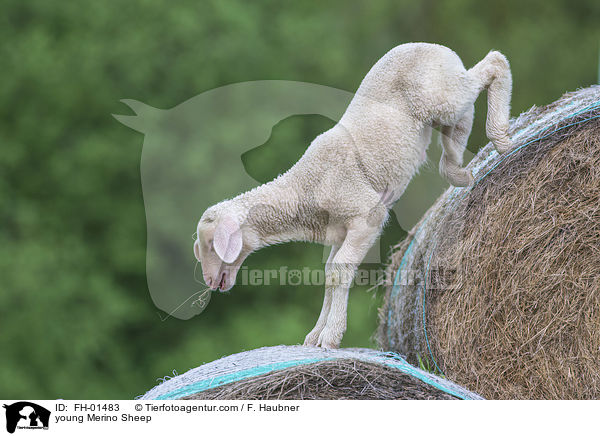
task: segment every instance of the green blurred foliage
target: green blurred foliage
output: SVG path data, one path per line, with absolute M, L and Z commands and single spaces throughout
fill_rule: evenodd
M 322 289 L 315 287 L 237 287 L 229 294 L 215 294 L 205 313 L 186 321 L 170 318 L 163 322 L 149 297 L 145 276 L 146 229 L 139 170 L 143 136 L 113 120 L 110 113 L 129 113 L 118 100 L 129 97 L 159 108 L 170 108 L 206 90 L 241 81 L 271 79 L 307 81 L 354 91 L 370 67 L 391 47 L 409 41 L 437 42 L 453 48 L 469 68 L 494 47 L 510 59 L 514 80 L 513 114 L 552 101 L 566 91 L 593 84 L 597 81 L 600 1 L 551 0 L 482 2 L 475 0 L 420 1 L 398 0 L 370 2 L 191 1 L 51 2 L 40 0 L 3 0 L 0 17 L 0 125 L 0 221 L 0 398 L 131 398 L 153 386 L 157 378 L 229 354 L 266 345 L 299 343 L 312 327 L 321 307 Z M 331 124 L 317 117 L 292 117 L 276 127 L 270 143 L 244 156 L 243 161 L 256 180 L 265 180 L 285 170 L 315 136 Z M 351 289 L 348 330 L 343 346 L 370 346 L 382 292 Z M 296 243 L 267 248 L 247 259 L 249 268 L 319 267 L 323 253 L 320 246 Z M 484 141 L 485 104 L 483 98 L 477 106 L 476 121 L 469 147 L 474 152 Z M 393 219 L 383 238 L 382 252 L 404 235 Z

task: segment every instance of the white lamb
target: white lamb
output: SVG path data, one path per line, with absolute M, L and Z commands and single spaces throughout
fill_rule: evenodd
M 465 186 L 472 182 L 472 174 L 462 167 L 462 158 L 472 126 L 475 99 L 484 88 L 488 89 L 487 135 L 501 154 L 511 147 L 508 131 L 512 80 L 508 61 L 500 52 L 493 51 L 471 69 L 466 71 L 460 59 L 452 50 L 439 45 L 423 43 L 409 43 L 394 48 L 378 61 L 365 77 L 342 118 L 336 126 L 315 138 L 299 161 L 288 171 L 274 180 L 232 199 L 223 201 L 207 209 L 198 223 L 194 252 L 202 267 L 204 279 L 209 287 L 225 291 L 233 287 L 239 267 L 250 253 L 268 245 L 290 241 L 309 241 L 332 246 L 326 266 L 326 286 L 323 307 L 314 329 L 306 336 L 305 345 L 335 348 L 339 346 L 346 329 L 348 289 L 356 269 L 380 234 L 388 216 L 389 209 L 402 194 L 413 176 L 424 162 L 433 127 L 441 127 L 443 153 L 439 167 L 440 172 L 452 185 Z

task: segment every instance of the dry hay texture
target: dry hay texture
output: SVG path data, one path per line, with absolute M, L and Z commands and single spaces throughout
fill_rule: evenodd
M 425 361 L 450 379 L 490 399 L 600 399 L 600 85 L 567 94 L 547 107 L 534 107 L 511 122 L 511 136 L 516 147 L 506 155 L 499 156 L 490 144 L 483 148 L 469 165 L 475 175 L 475 184 L 469 188 L 449 188 L 437 201 L 402 243 L 395 247 L 388 269 L 388 285 L 377 338 L 381 347 L 406 355 L 409 362 Z
M 231 355 L 204 365 L 172 378 L 168 378 L 139 398 L 144 399 L 244 400 L 363 399 L 431 399 L 446 400 L 483 398 L 453 383 L 410 365 L 399 355 L 367 349 L 350 349 L 328 350 L 314 347 L 292 346 L 278 346 L 258 349 Z
M 314 399 L 354 399 L 359 400 L 428 399 L 453 400 L 457 398 L 436 388 L 395 370 L 375 364 L 347 359 L 338 361 L 328 361 L 312 364 L 308 364 L 229 384 L 185 397 L 183 399 L 210 400 L 233 400 L 237 399 L 254 400 L 268 400 L 291 399 L 303 400 Z

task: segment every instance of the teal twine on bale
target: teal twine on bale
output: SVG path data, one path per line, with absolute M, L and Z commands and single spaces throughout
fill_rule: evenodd
M 148 400 L 172 400 L 185 398 L 204 391 L 261 376 L 265 377 L 271 373 L 296 367 L 324 362 L 340 361 L 350 359 L 361 362 L 376 364 L 397 370 L 399 374 L 407 375 L 450 395 L 465 400 L 484 398 L 454 383 L 409 364 L 402 356 L 393 352 L 383 352 L 371 349 L 345 349 L 327 350 L 322 348 L 297 346 L 275 346 L 248 351 L 228 356 L 193 369 L 181 375 L 167 379 L 137 399 Z
M 433 355 L 427 333 L 426 320 L 426 303 L 427 281 L 429 270 L 430 264 L 437 242 L 436 242 L 433 247 L 427 264 L 426 271 L 424 278 L 424 283 L 422 293 L 423 297 L 422 298 L 423 302 L 422 319 L 425 339 L 428 350 L 430 357 L 434 364 L 437 370 L 443 375 L 443 371 L 441 369 L 438 365 Z
M 394 359 L 399 361 L 399 363 L 380 362 L 387 366 L 399 369 L 403 372 L 413 376 L 418 379 L 437 388 L 438 389 L 464 400 L 470 400 L 471 398 L 465 396 L 459 392 L 442 385 L 441 384 L 426 376 L 426 372 L 417 371 L 416 368 L 411 365 L 399 354 L 391 352 L 382 353 L 382 356 Z
M 521 145 L 505 155 L 496 163 L 480 178 L 476 180 L 473 184 L 474 187 L 477 184 L 491 173 L 501 163 L 507 158 L 509 157 L 526 146 L 534 142 L 543 140 L 544 139 L 561 130 L 589 121 L 593 119 L 600 118 L 600 115 L 595 115 L 597 116 L 587 118 L 574 123 L 568 124 L 545 135 L 530 141 Z M 468 191 L 464 193 L 463 198 L 467 195 Z
M 154 399 L 159 400 L 170 400 L 182 398 L 190 395 L 230 383 L 244 380 L 249 378 L 266 374 L 271 372 L 285 369 L 296 366 L 320 362 L 324 361 L 333 360 L 332 358 L 322 358 L 318 359 L 303 359 L 264 365 L 210 379 L 202 380 L 159 396 Z
M 535 138 L 522 144 L 509 152 L 500 159 L 481 177 L 474 181 L 473 185 L 465 188 L 455 187 L 451 194 L 452 197 L 464 189 L 461 199 L 464 199 L 470 191 L 504 161 L 508 158 L 532 143 L 542 140 L 564 129 L 595 119 L 600 118 L 600 115 L 589 117 L 553 130 L 545 135 L 539 136 L 547 130 L 558 125 L 563 122 L 578 115 L 600 108 L 600 102 L 596 102 L 562 118 L 551 125 L 544 128 L 535 133 Z M 432 248 L 426 267 L 422 292 L 422 297 L 423 305 L 422 310 L 423 332 L 430 357 L 438 371 L 443 375 L 443 372 L 437 363 L 433 355 L 428 336 L 426 322 L 426 296 L 427 280 L 434 251 L 437 245 L 437 240 Z M 396 275 L 390 296 L 390 301 L 398 294 L 399 290 L 398 280 L 407 260 L 408 256 L 413 248 L 417 236 L 427 222 L 427 216 L 417 229 L 410 244 L 405 251 Z M 392 309 L 390 304 L 388 311 L 388 329 L 387 333 L 390 346 L 392 341 L 391 331 Z M 493 150 L 487 160 L 497 155 L 497 151 Z M 575 101 L 559 109 L 564 109 L 574 105 Z M 524 128 L 516 132 L 515 136 L 524 131 Z
M 392 288 L 390 300 L 395 296 L 396 296 L 399 291 L 398 280 L 400 274 L 406 262 L 408 254 L 409 254 L 416 239 L 417 234 L 420 229 L 419 227 L 413 238 L 404 254 L 397 272 L 395 278 L 394 283 Z M 391 324 L 391 320 L 392 312 L 391 307 L 388 311 L 388 340 L 391 345 L 391 331 L 389 327 Z

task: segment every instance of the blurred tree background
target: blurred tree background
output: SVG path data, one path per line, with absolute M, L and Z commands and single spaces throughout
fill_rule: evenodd
M 279 79 L 313 82 L 354 92 L 371 66 L 392 47 L 410 41 L 436 42 L 453 48 L 469 68 L 494 47 L 510 59 L 514 79 L 513 116 L 533 105 L 547 104 L 565 92 L 597 83 L 600 33 L 600 1 L 549 0 L 481 2 L 476 0 L 420 1 L 398 0 L 368 2 L 192 1 L 171 2 L 143 0 L 92 2 L 50 2 L 43 0 L 3 0 L 1 7 L 0 175 L 0 398 L 128 399 L 142 393 L 174 369 L 181 372 L 221 356 L 261 346 L 300 343 L 316 321 L 322 301 L 322 287 L 236 286 L 230 294 L 215 294 L 205 312 L 185 322 L 172 317 L 163 322 L 149 296 L 145 271 L 146 225 L 140 180 L 140 158 L 144 136 L 116 122 L 111 113 L 130 113 L 118 100 L 129 97 L 159 108 L 170 108 L 209 89 L 241 81 Z M 318 116 L 291 117 L 278 125 L 268 143 L 243 158 L 254 178 L 264 180 L 286 170 L 316 135 L 332 124 Z M 382 291 L 352 288 L 348 330 L 342 346 L 370 346 Z M 250 268 L 319 267 L 323 251 L 320 246 L 295 243 L 265 249 L 251 256 L 246 263 Z M 485 99 L 479 100 L 470 151 L 485 143 Z M 383 236 L 382 255 L 404 235 L 394 219 Z

